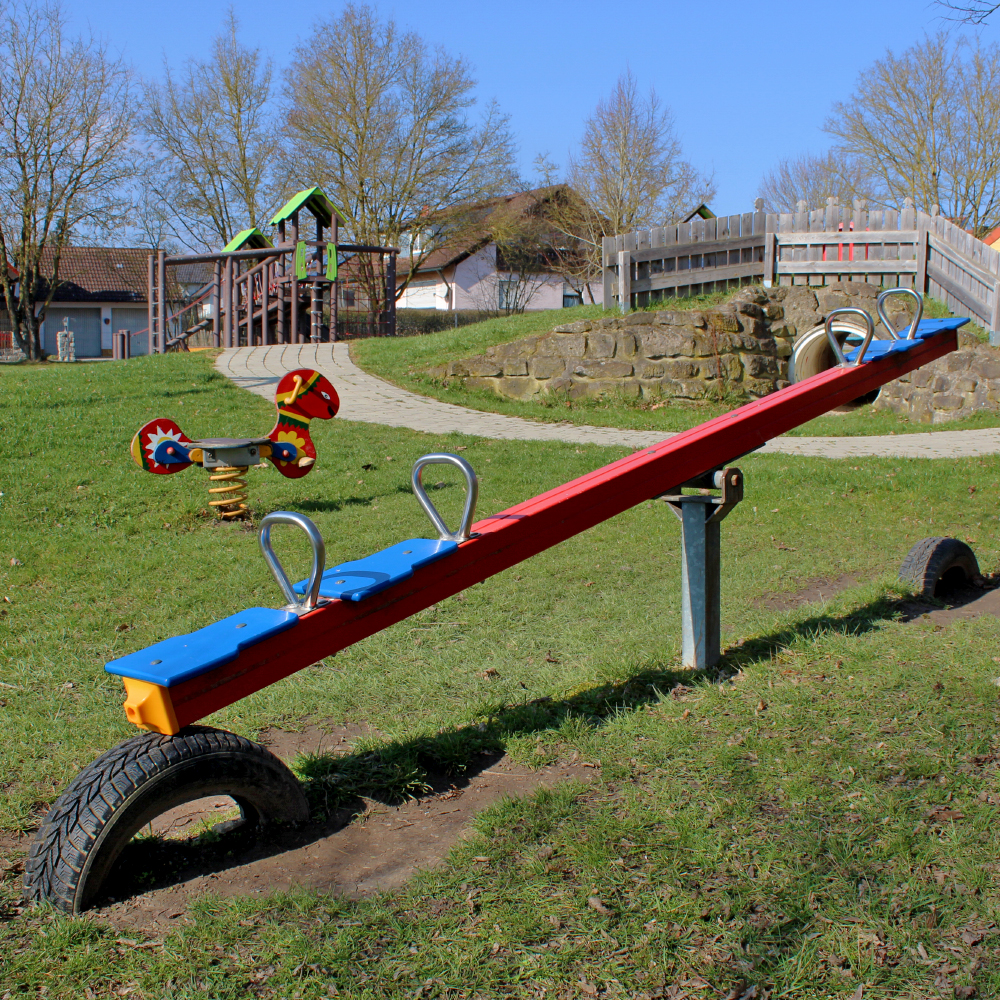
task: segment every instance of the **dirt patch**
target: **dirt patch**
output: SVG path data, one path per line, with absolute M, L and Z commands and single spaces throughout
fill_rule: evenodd
M 825 602 L 838 593 L 858 584 L 858 580 L 849 574 L 845 574 L 837 578 L 820 577 L 807 580 L 801 589 L 791 592 L 764 595 L 753 602 L 753 606 L 769 610 L 788 610 L 805 604 Z
M 151 842 L 148 849 L 134 843 L 128 850 L 151 857 L 154 880 L 149 889 L 135 883 L 135 861 L 130 861 L 130 878 L 118 891 L 128 897 L 91 912 L 120 930 L 160 932 L 184 919 L 189 903 L 207 894 L 229 897 L 262 894 L 298 887 L 317 889 L 356 898 L 402 886 L 417 870 L 441 863 L 451 848 L 467 833 L 474 815 L 503 797 L 519 797 L 569 779 L 592 780 L 597 770 L 578 764 L 558 764 L 533 770 L 494 754 L 452 784 L 442 777 L 431 794 L 396 806 L 367 802 L 363 816 L 345 809 L 325 823 L 279 831 L 267 837 L 241 843 L 238 833 L 226 834 L 193 855 L 190 839 L 182 855 L 184 866 L 157 880 L 154 869 L 169 870 L 173 839 Z M 296 734 L 270 729 L 260 739 L 286 761 L 301 753 L 347 749 L 358 736 L 373 733 L 365 727 L 339 727 L 330 731 L 313 728 Z M 211 824 L 211 817 L 225 820 L 234 804 L 226 797 L 217 797 L 182 806 L 159 818 L 153 829 L 169 838 L 184 838 Z
M 984 591 L 979 588 L 964 588 L 951 596 L 948 601 L 949 606 L 944 608 L 917 601 L 904 602 L 901 606 L 904 621 L 917 621 L 930 623 L 937 627 L 943 628 L 959 620 L 969 620 L 978 618 L 984 615 L 990 615 L 1000 618 L 1000 587 Z

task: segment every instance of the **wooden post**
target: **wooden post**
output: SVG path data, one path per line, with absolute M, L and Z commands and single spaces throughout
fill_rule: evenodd
M 287 253 L 283 253 L 275 259 L 276 301 L 276 343 L 286 343 L 285 290 L 285 284 L 284 280 L 286 271 Z M 279 244 L 284 245 L 286 241 L 286 234 L 285 220 L 280 220 L 278 229 Z
M 233 276 L 233 260 L 230 256 L 225 261 L 225 266 L 223 286 L 223 308 L 225 317 L 223 331 L 223 346 L 229 348 L 233 346 L 233 319 L 232 315 L 234 303 Z
M 147 286 L 147 354 L 152 354 L 153 350 L 153 336 L 155 308 L 154 254 L 148 254 L 148 261 Z
M 272 262 L 269 260 L 265 260 L 262 271 L 261 319 L 261 335 L 262 345 L 266 346 L 270 343 L 269 320 L 269 309 L 270 305 L 269 294 L 270 275 L 272 268 Z
M 396 253 L 389 253 L 386 263 L 386 309 L 387 323 L 386 335 L 391 336 L 396 336 Z
M 619 310 L 623 315 L 629 311 L 630 305 L 631 255 L 630 250 L 623 250 L 618 252 L 618 294 Z
M 293 248 L 291 260 L 291 302 L 290 306 L 291 342 L 297 344 L 301 342 L 299 327 L 299 283 L 296 272 L 295 258 L 294 257 L 295 251 Z M 299 241 L 299 219 L 297 211 L 291 215 L 292 226 L 291 241 L 294 247 Z
M 925 294 L 927 290 L 928 228 L 929 218 L 922 212 L 917 217 L 916 272 L 914 276 L 914 289 L 921 295 Z
M 213 347 L 220 348 L 220 317 L 221 295 L 221 282 L 222 262 L 217 260 L 213 265 L 213 285 L 210 299 L 213 328 Z
M 247 337 L 247 347 L 255 346 L 254 335 L 254 281 L 253 268 L 250 268 L 245 281 Z
M 602 275 L 603 287 L 602 308 L 606 310 L 610 308 L 614 292 L 613 290 L 615 277 L 614 266 L 615 241 L 614 237 L 602 237 Z
M 777 243 L 777 237 L 776 232 L 778 220 L 776 215 L 768 214 L 765 221 L 765 236 L 763 270 L 763 287 L 768 288 L 773 286 L 775 274 L 775 267 Z

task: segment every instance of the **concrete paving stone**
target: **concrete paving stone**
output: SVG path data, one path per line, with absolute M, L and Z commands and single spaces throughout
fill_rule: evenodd
M 535 440 L 642 448 L 673 436 L 659 432 L 542 422 L 474 410 L 422 396 L 397 387 L 361 370 L 351 361 L 346 343 L 287 345 L 225 349 L 216 361 L 216 368 L 242 388 L 271 400 L 282 375 L 298 368 L 317 369 L 334 383 L 341 400 L 341 416 L 345 419 L 405 428 L 432 434 L 460 433 L 505 440 Z M 935 458 L 976 457 L 1000 453 L 1000 428 L 862 437 L 778 437 L 759 450 L 763 453 L 842 459 L 868 457 Z

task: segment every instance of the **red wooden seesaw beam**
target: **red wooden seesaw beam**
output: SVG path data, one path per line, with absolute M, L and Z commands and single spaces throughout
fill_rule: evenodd
M 956 349 L 957 333 L 948 328 L 904 350 L 878 357 L 859 366 L 832 368 L 638 452 L 476 523 L 471 537 L 450 554 L 415 571 L 412 577 L 359 602 L 335 600 L 301 616 L 293 630 L 267 638 L 243 651 L 232 661 L 168 688 L 144 685 L 144 727 L 170 734 L 234 702 L 614 516 L 758 448 L 779 435 Z

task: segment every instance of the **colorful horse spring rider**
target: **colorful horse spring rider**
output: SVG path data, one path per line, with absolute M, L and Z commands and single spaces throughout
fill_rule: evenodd
M 170 418 L 158 418 L 147 423 L 136 433 L 131 444 L 131 453 L 136 463 L 146 471 L 162 475 L 180 472 L 196 463 L 210 472 L 210 482 L 224 484 L 210 487 L 208 492 L 216 498 L 208 501 L 221 519 L 229 520 L 247 517 L 246 474 L 250 465 L 259 465 L 267 458 L 286 478 L 301 478 L 309 473 L 316 461 L 316 450 L 308 430 L 312 418 L 329 419 L 336 415 L 340 406 L 338 394 L 329 380 L 315 370 L 299 369 L 285 375 L 278 384 L 275 396 L 277 422 L 267 437 L 242 439 L 216 438 L 193 441 Z

